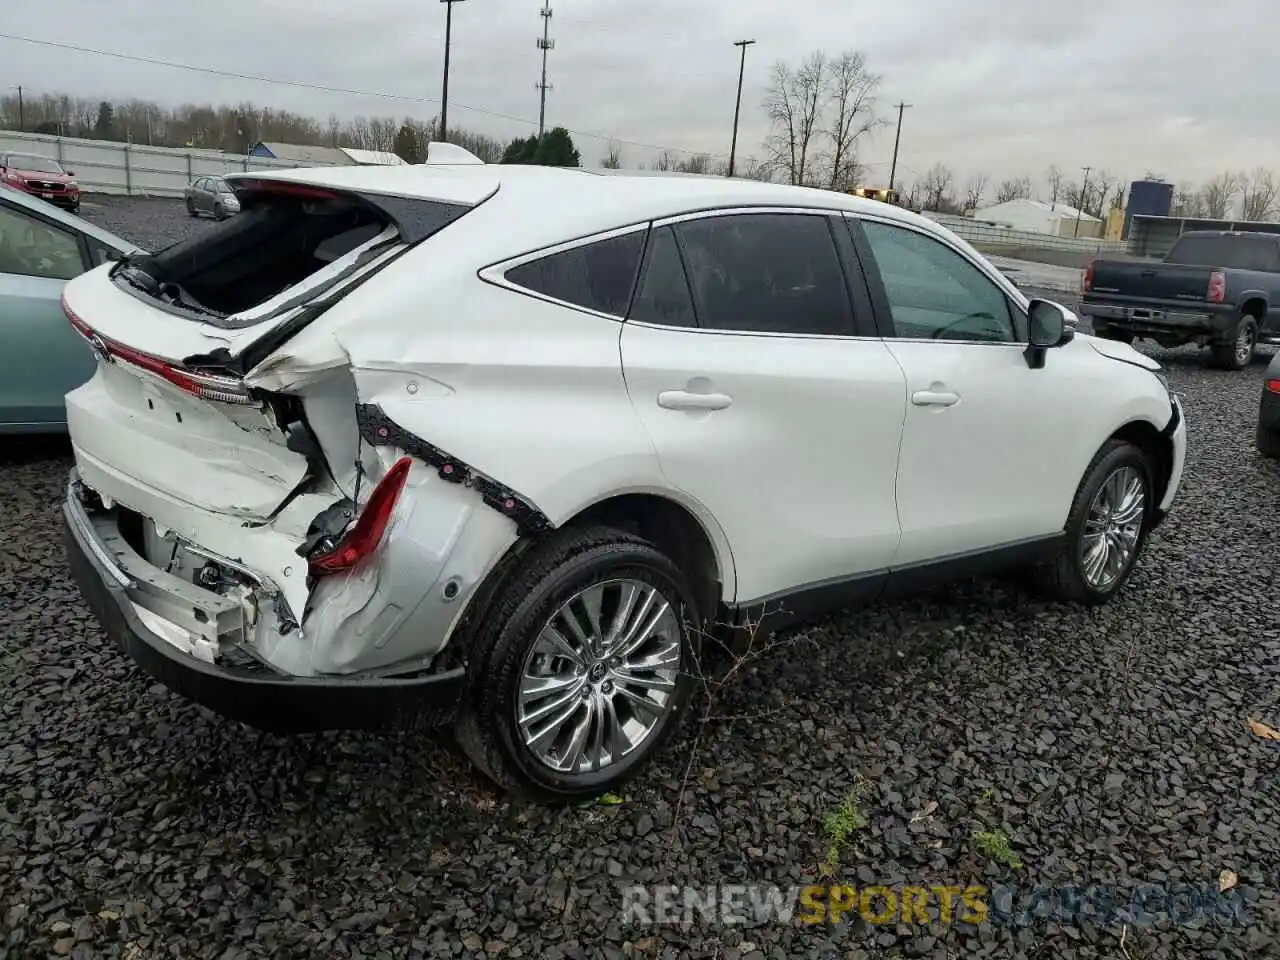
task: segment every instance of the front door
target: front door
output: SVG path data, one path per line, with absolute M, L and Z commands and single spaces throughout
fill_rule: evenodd
M 85 270 L 77 234 L 32 216 L 26 211 L 0 203 L 0 345 L 0 424 L 41 426 L 65 422 L 65 394 L 90 378 L 96 365 L 90 348 L 71 327 L 59 304 L 64 282 Z
M 965 255 L 936 239 L 904 224 L 861 218 L 851 228 L 861 230 L 875 268 L 868 266 L 873 295 L 892 326 L 885 341 L 906 375 L 907 409 L 897 476 L 897 500 L 903 535 L 893 566 L 909 566 L 991 548 L 1018 545 L 1061 532 L 1076 489 L 1094 451 L 1093 423 L 1087 415 L 1091 380 L 1098 368 L 1066 351 L 1054 351 L 1043 369 L 1032 369 L 1026 362 L 1026 317 L 1005 290 Z

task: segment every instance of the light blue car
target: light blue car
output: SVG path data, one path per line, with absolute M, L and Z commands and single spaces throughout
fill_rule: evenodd
M 91 348 L 71 326 L 61 308 L 60 298 L 64 282 L 104 262 L 139 250 L 136 246 L 84 220 L 19 191 L 0 187 L 0 434 L 60 433 L 66 431 L 65 395 L 89 379 L 96 366 Z

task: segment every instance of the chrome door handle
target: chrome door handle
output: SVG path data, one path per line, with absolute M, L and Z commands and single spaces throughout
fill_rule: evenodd
M 732 404 L 732 398 L 726 394 L 718 393 L 696 393 L 684 390 L 668 390 L 658 393 L 657 404 L 664 409 L 679 410 L 701 410 L 712 411 L 725 409 Z
M 912 403 L 919 406 L 937 406 L 948 407 L 957 403 L 960 399 L 958 394 L 947 391 L 920 390 L 912 394 Z

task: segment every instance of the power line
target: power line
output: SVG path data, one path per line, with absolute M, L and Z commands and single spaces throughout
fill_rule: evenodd
M 306 81 L 244 73 L 95 48 L 81 45 L 5 33 L 0 33 L 0 39 L 26 43 L 122 60 L 239 80 L 292 87 L 345 95 L 423 104 L 440 104 L 439 98 L 414 96 L 364 89 L 343 87 Z M 654 151 L 667 151 L 693 156 L 706 155 L 718 161 L 727 158 L 703 151 L 646 142 L 594 131 L 568 130 L 573 136 L 621 144 Z M 526 118 L 456 102 L 452 106 L 478 114 L 536 127 L 537 121 Z
M 550 87 L 547 81 L 547 58 L 549 50 L 554 49 L 555 41 L 549 37 L 549 25 L 553 12 L 549 4 L 549 0 L 544 0 L 544 7 L 539 12 L 544 22 L 543 33 L 542 37 L 537 39 L 537 45 L 541 52 L 541 79 L 536 85 L 540 92 L 540 105 L 539 110 L 538 133 L 539 139 L 543 136 L 545 125 L 546 94 Z

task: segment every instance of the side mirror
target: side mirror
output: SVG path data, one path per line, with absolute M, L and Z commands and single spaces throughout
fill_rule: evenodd
M 68 169 L 64 171 L 66 175 L 70 177 L 74 177 L 75 175 L 74 171 Z
M 1038 299 L 1034 299 L 1029 303 L 1028 314 L 1029 323 L 1028 338 L 1028 347 L 1024 353 L 1029 367 L 1036 369 L 1043 367 L 1045 360 L 1045 353 L 1048 349 L 1058 347 L 1070 341 L 1074 335 L 1074 324 L 1068 321 L 1069 311 L 1061 305 L 1052 301 Z M 1075 316 L 1071 314 L 1073 321 Z

